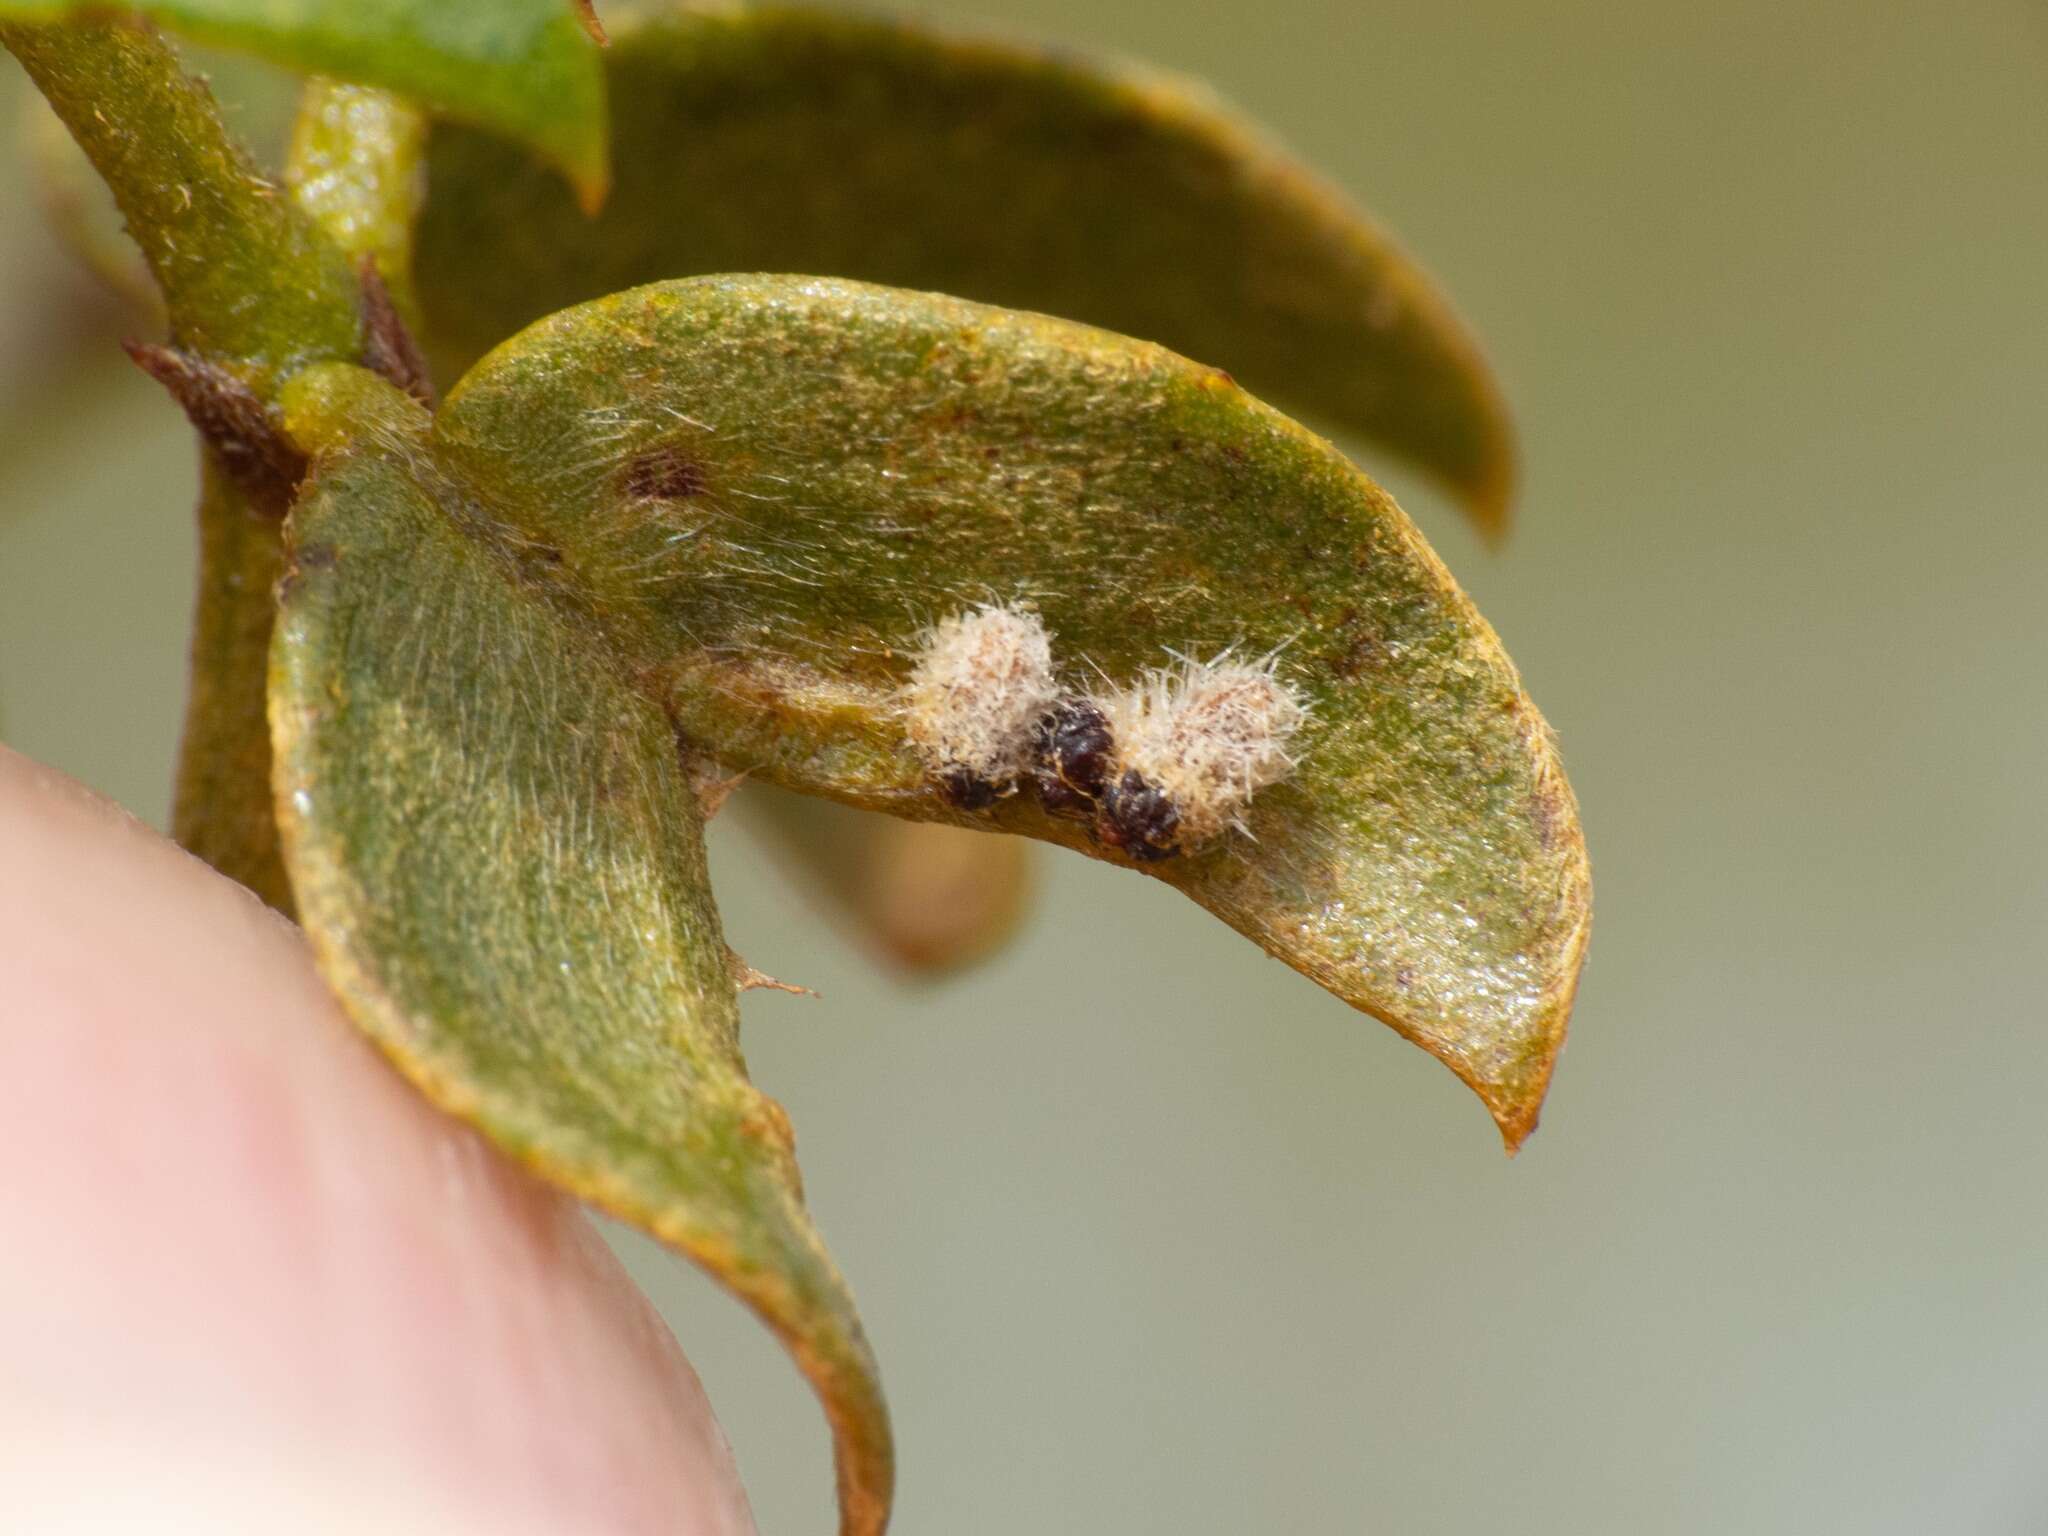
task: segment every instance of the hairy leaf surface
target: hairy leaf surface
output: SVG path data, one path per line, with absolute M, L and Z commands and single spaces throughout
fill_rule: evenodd
M 1048 318 L 837 280 L 727 276 L 653 285 L 551 316 L 500 349 L 463 380 L 435 422 L 437 453 L 490 495 L 489 510 L 587 602 L 639 688 L 660 701 L 685 737 L 733 768 L 864 807 L 1025 833 L 1122 859 L 1019 793 L 974 816 L 958 810 L 907 741 L 898 701 L 926 625 L 989 601 L 1035 606 L 1070 685 L 1130 684 L 1176 656 L 1277 655 L 1280 674 L 1310 707 L 1294 772 L 1253 801 L 1243 830 L 1202 851 L 1147 866 L 1303 973 L 1432 1050 L 1482 1095 L 1512 1147 L 1532 1128 L 1567 1020 L 1588 923 L 1589 885 L 1576 812 L 1546 729 L 1497 640 L 1396 505 L 1337 451 L 1208 369 L 1150 345 Z
M 431 189 L 419 243 L 419 284 L 441 375 L 452 379 L 485 349 L 542 314 L 639 283 L 706 272 L 818 272 L 928 289 L 1100 324 L 1229 369 L 1265 395 L 1409 457 L 1450 484 L 1490 533 L 1504 526 L 1513 487 L 1513 447 L 1504 404 L 1479 350 L 1425 273 L 1339 195 L 1185 80 L 1097 68 L 1064 53 L 948 38 L 913 25 L 796 9 L 656 4 L 615 19 L 606 59 L 618 184 L 601 217 L 585 221 L 563 188 L 499 140 L 444 128 L 431 143 Z
M 353 1018 L 429 1096 L 540 1173 L 689 1254 L 752 1306 L 783 1339 L 819 1392 L 835 1432 L 845 1532 L 880 1530 L 891 1487 L 891 1441 L 874 1365 L 847 1291 L 807 1218 L 786 1116 L 748 1081 L 738 1043 L 735 971 L 707 885 L 698 797 L 672 725 L 606 646 L 586 601 L 543 554 L 490 520 L 487 485 L 465 485 L 430 453 L 423 412 L 361 370 L 335 365 L 300 375 L 286 397 L 295 433 L 323 452 L 290 523 L 289 564 L 272 658 L 271 713 L 282 843 L 303 923 L 324 974 Z
M 593 42 L 569 0 L 175 0 L 134 0 L 115 6 L 100 0 L 0 0 L 0 18 L 43 22 L 129 11 L 202 42 L 249 52 L 290 69 L 325 74 L 399 91 L 433 110 L 523 142 L 571 177 L 588 201 L 601 197 L 607 180 L 604 82 Z

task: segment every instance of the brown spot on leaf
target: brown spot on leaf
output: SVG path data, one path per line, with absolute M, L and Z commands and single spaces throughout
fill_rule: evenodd
M 1380 643 L 1363 622 L 1357 608 L 1348 606 L 1339 615 L 1334 643 L 1325 653 L 1325 663 L 1332 675 L 1347 680 L 1352 679 L 1378 664 L 1382 654 Z
M 670 500 L 687 500 L 703 494 L 708 488 L 708 478 L 702 465 L 677 448 L 665 446 L 653 449 L 634 458 L 627 466 L 624 483 L 627 494 L 637 497 Z

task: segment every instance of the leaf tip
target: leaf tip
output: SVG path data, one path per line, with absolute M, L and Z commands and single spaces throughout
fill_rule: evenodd
M 564 101 L 559 113 L 528 141 L 567 178 L 580 212 L 589 219 L 604 208 L 612 188 L 612 133 L 608 80 L 596 46 L 586 37 L 576 35 L 573 68 L 563 85 Z
M 1492 430 L 1480 468 L 1462 489 L 1467 510 L 1487 549 L 1496 551 L 1504 546 L 1512 530 L 1515 499 L 1519 490 L 1519 465 L 1512 431 L 1502 406 Z
M 610 46 L 610 38 L 596 10 L 594 0 L 572 0 L 578 23 L 600 48 Z
M 593 162 L 564 163 L 578 209 L 587 218 L 595 218 L 605 208 L 611 189 L 611 176 L 607 158 L 601 148 Z
M 1566 1041 L 1590 933 L 1590 904 L 1587 866 L 1581 858 L 1572 900 L 1578 911 L 1570 933 L 1562 946 L 1554 973 L 1557 978 L 1529 1030 L 1530 1048 L 1500 1077 L 1484 1078 L 1453 1066 L 1487 1106 L 1501 1134 L 1506 1155 L 1514 1158 L 1537 1128 L 1558 1059 Z

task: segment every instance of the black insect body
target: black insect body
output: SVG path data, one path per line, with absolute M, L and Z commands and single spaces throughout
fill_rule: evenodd
M 966 767 L 955 765 L 945 769 L 938 775 L 941 786 L 949 801 L 960 809 L 970 811 L 986 809 L 1004 794 L 1004 789 Z
M 1036 762 L 1034 777 L 1042 804 L 1053 814 L 1085 818 L 1092 814 L 1107 784 L 1115 746 L 1107 722 L 1100 709 L 1087 700 L 1070 696 L 1060 699 L 1040 722 L 1034 740 Z
M 956 760 L 936 772 L 937 781 L 951 805 L 965 811 L 982 811 L 1029 783 L 1047 813 L 1089 822 L 1096 841 L 1141 862 L 1163 861 L 1180 853 L 1181 810 L 1164 788 L 1135 769 L 1119 769 L 1116 739 L 1103 708 L 1087 698 L 1071 694 L 1060 696 L 1037 721 L 1031 735 L 1028 765 L 1018 777 L 994 778 Z
M 1127 770 L 1101 795 L 1095 829 L 1098 840 L 1141 862 L 1159 861 L 1177 854 L 1180 812 L 1164 789 L 1133 770 Z

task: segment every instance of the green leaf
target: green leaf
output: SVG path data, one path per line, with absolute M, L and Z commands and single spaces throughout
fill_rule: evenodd
M 377 89 L 316 78 L 306 82 L 295 119 L 286 165 L 286 181 L 295 201 L 351 259 L 372 259 L 383 279 L 409 307 L 414 225 L 424 190 L 425 119 L 402 99 Z
M 1080 824 L 1048 815 L 1027 792 L 971 816 L 955 808 L 906 738 L 900 697 L 926 624 L 985 602 L 1035 604 L 1069 686 L 1132 685 L 1175 655 L 1271 654 L 1310 710 L 1292 773 L 1253 800 L 1246 829 L 1201 852 L 1146 865 L 1286 962 L 1437 1054 L 1486 1100 L 1511 1148 L 1532 1129 L 1564 1033 L 1588 925 L 1589 883 L 1575 807 L 1544 724 L 1496 638 L 1395 504 L 1335 449 L 1248 396 L 1223 375 L 1149 345 L 1040 316 L 828 279 L 724 277 L 658 284 L 554 315 L 496 352 L 459 384 L 435 422 L 436 451 L 470 484 L 489 487 L 488 516 L 544 555 L 593 609 L 632 675 L 691 740 L 732 768 L 860 806 L 1029 834 L 1123 861 Z
M 207 0 L 143 0 L 115 8 L 100 0 L 0 0 L 0 18 L 37 22 L 103 15 L 113 8 L 132 12 L 199 41 L 254 54 L 290 69 L 329 75 L 397 91 L 435 111 L 526 144 L 570 177 L 587 203 L 601 202 L 608 177 L 604 85 L 595 46 L 569 0 Z
M 452 380 L 484 350 L 542 314 L 635 284 L 703 272 L 818 272 L 924 288 L 1100 324 L 1229 369 L 1259 393 L 1409 457 L 1451 485 L 1490 533 L 1505 526 L 1514 475 L 1512 434 L 1499 390 L 1478 348 L 1427 275 L 1344 199 L 1186 81 L 1098 69 L 1068 55 L 944 37 L 911 25 L 803 10 L 661 4 L 616 22 L 607 67 L 618 185 L 600 218 L 585 221 L 561 187 L 504 144 L 472 133 L 437 131 L 430 148 L 431 190 L 420 233 L 418 279 L 438 372 Z
M 429 451 L 424 412 L 364 371 L 337 365 L 300 374 L 286 397 L 295 432 L 321 451 L 311 485 L 294 510 L 271 682 L 277 799 L 287 865 L 318 965 L 350 1014 L 421 1089 L 539 1173 L 687 1253 L 747 1302 L 785 1342 L 820 1394 L 835 1432 L 845 1533 L 880 1531 L 892 1480 L 887 1410 L 852 1301 L 805 1213 L 786 1116 L 748 1081 L 739 1049 L 735 972 L 706 883 L 700 804 L 670 724 L 602 642 L 602 625 L 541 549 L 499 531 L 475 510 L 496 486 L 461 484 Z

